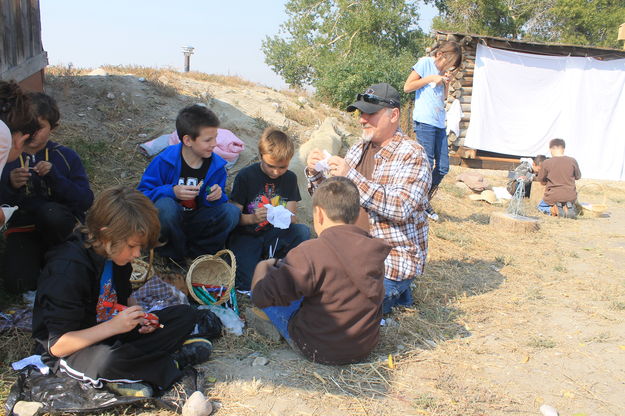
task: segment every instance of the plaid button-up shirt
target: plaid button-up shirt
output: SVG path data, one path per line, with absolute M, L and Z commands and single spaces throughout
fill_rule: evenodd
M 398 281 L 413 278 L 423 273 L 428 248 L 428 224 L 424 211 L 428 202 L 428 193 L 431 183 L 431 173 L 424 150 L 418 143 L 398 131 L 395 136 L 374 155 L 375 165 L 370 182 L 354 168 L 361 158 L 365 143 L 362 140 L 351 147 L 346 154 L 345 161 L 351 168 L 346 176 L 356 184 L 360 192 L 360 204 L 368 212 L 371 235 L 385 240 L 393 247 L 385 261 L 385 278 Z M 313 176 L 308 176 L 310 193 L 324 180 L 324 176 L 319 173 Z

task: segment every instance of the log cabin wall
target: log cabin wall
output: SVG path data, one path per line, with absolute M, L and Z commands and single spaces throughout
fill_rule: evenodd
M 468 129 L 471 113 L 471 102 L 477 43 L 471 36 L 466 36 L 448 33 L 437 32 L 435 44 L 432 47 L 433 50 L 439 42 L 446 41 L 455 41 L 461 45 L 463 53 L 463 59 L 461 65 L 449 87 L 449 92 L 446 103 L 447 111 L 456 98 L 460 101 L 463 116 L 460 123 L 459 135 L 457 136 L 451 131 L 448 136 L 448 143 L 453 146 L 462 146 Z
M 43 91 L 44 69 L 48 62 L 46 53 L 43 49 L 41 37 L 41 29 L 39 0 L 0 0 L 0 80 L 15 80 L 27 90 L 36 91 Z

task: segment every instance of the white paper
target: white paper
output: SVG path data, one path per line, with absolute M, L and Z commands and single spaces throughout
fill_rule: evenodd
M 41 359 L 41 355 L 32 355 L 16 362 L 12 363 L 12 367 L 16 372 L 30 365 L 36 366 L 43 375 L 47 375 L 51 369 L 43 363 Z
M 8 223 L 9 220 L 13 214 L 18 208 L 17 206 L 9 207 L 11 206 L 3 206 L 1 207 L 5 217 L 5 224 Z
M 328 151 L 324 149 L 323 152 L 325 156 L 325 158 L 319 161 L 315 164 L 315 169 L 317 172 L 321 172 L 325 174 L 329 171 L 329 167 L 328 162 L 329 160 L 332 156 Z
M 265 208 L 267 208 L 267 221 L 275 227 L 281 229 L 288 229 L 291 223 L 291 218 L 293 215 L 293 213 L 281 205 L 275 207 L 269 204 L 265 204 Z

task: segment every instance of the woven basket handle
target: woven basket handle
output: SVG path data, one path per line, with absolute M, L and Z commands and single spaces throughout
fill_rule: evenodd
M 234 254 L 231 250 L 225 249 L 224 249 L 215 253 L 215 257 L 222 257 L 225 253 L 226 255 L 227 253 L 230 258 L 230 262 L 231 266 L 230 268 L 232 281 L 234 281 L 236 274 L 236 266 L 237 268 L 236 258 Z

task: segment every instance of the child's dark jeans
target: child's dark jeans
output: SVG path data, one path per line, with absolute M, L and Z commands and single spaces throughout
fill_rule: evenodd
M 383 314 L 389 314 L 394 306 L 403 306 L 408 307 L 412 306 L 413 302 L 412 290 L 411 285 L 414 279 L 410 279 L 397 281 L 384 278 L 385 296 L 383 302 Z
M 229 243 L 229 247 L 235 255 L 237 260 L 236 281 L 236 287 L 240 290 L 250 290 L 251 283 L 254 270 L 259 261 L 271 250 L 271 257 L 284 257 L 288 251 L 310 238 L 310 230 L 305 224 L 291 224 L 288 229 L 283 229 L 273 228 L 260 234 L 247 234 L 238 232 L 232 233 Z
M 191 211 L 184 211 L 182 206 L 175 200 L 171 198 L 160 198 L 155 205 L 159 212 L 159 218 L 161 225 L 161 241 L 167 243 L 156 250 L 162 256 L 178 260 L 188 257 L 194 258 L 206 254 L 213 254 L 223 248 L 227 237 L 239 222 L 240 210 L 232 204 L 226 203 L 212 207 L 203 206 Z

